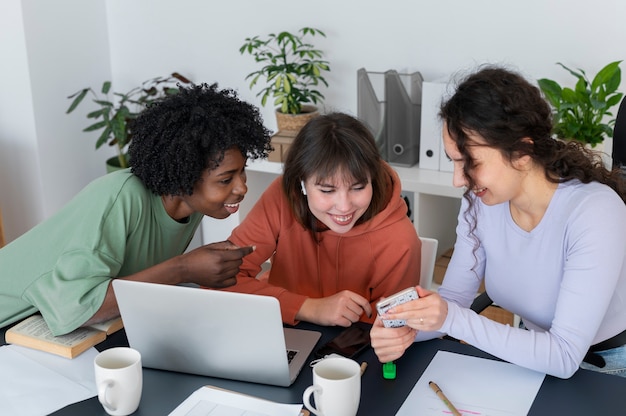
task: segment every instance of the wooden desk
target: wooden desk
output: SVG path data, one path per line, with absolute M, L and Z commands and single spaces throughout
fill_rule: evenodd
M 358 416 L 381 416 L 394 415 L 402 405 L 405 399 L 438 350 L 443 350 L 491 359 L 489 355 L 471 346 L 452 341 L 438 339 L 414 344 L 397 363 L 397 378 L 393 380 L 383 380 L 380 364 L 370 348 L 355 359 L 360 362 L 365 361 L 369 363 L 362 380 L 362 393 Z M 623 414 L 626 407 L 626 379 L 580 369 L 572 378 L 565 380 L 547 376 L 530 410 L 530 416 L 560 415 L 577 416 Z M 198 388 L 208 384 L 284 403 L 302 403 L 302 391 L 313 382 L 310 368 L 305 367 L 295 383 L 289 388 L 271 386 L 148 369 L 144 369 L 144 386 L 141 404 L 135 415 L 146 416 L 166 415 Z M 72 405 L 53 413 L 57 416 L 106 415 L 96 397 Z M 303 323 L 299 328 L 322 330 L 322 336 L 318 345 L 329 340 L 339 332 L 341 328 L 323 328 Z M 100 348 L 126 344 L 123 331 L 108 339 Z

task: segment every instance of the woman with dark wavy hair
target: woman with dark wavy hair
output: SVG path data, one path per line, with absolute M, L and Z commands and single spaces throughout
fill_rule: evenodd
M 372 343 L 381 361 L 395 360 L 415 340 L 419 341 L 446 334 L 465 341 L 501 359 L 535 370 L 563 378 L 571 377 L 579 367 L 626 376 L 626 217 L 624 183 L 618 171 L 606 170 L 600 157 L 575 141 L 563 142 L 552 137 L 551 110 L 538 89 L 518 74 L 503 68 L 488 66 L 469 76 L 458 87 L 455 94 L 441 107 L 444 148 L 454 163 L 453 185 L 466 188 L 458 220 L 457 239 L 452 257 L 438 294 L 419 289 L 420 299 L 398 307 L 389 316 L 393 319 L 407 319 L 408 326 L 397 330 L 384 328 L 377 322 L 372 331 Z M 501 324 L 473 312 L 469 308 L 482 281 L 494 303 L 522 317 L 522 328 Z
M 419 283 L 421 245 L 414 227 L 407 215 L 407 207 L 400 194 L 401 186 L 398 175 L 381 157 L 371 132 L 359 121 L 348 114 L 332 113 L 314 118 L 299 133 L 290 147 L 284 166 L 284 174 L 271 184 L 251 211 L 228 239 L 238 246 L 255 245 L 255 251 L 244 258 L 236 284 L 228 290 L 276 296 L 280 302 L 283 321 L 290 324 L 306 321 L 322 325 L 348 326 L 360 320 L 370 322 L 374 320 L 373 307 L 378 299 Z M 268 258 L 272 268 L 259 279 L 255 278 Z
M 252 251 L 251 247 L 238 247 L 228 242 L 210 244 L 183 254 L 205 215 L 223 220 L 236 211 L 247 190 L 245 167 L 247 159 L 267 157 L 270 138 L 255 107 L 238 99 L 234 91 L 204 84 L 180 89 L 179 94 L 167 96 L 144 110 L 132 126 L 133 139 L 129 149 L 131 168 L 108 174 L 94 181 L 56 214 L 0 250 L 0 328 L 39 311 L 55 335 L 67 333 L 82 325 L 87 325 L 120 316 L 111 283 L 115 278 L 167 284 L 190 283 L 219 288 L 234 284 L 242 257 Z

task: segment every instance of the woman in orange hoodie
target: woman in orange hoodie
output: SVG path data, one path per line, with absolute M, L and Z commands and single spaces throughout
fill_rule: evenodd
M 229 240 L 239 246 L 256 246 L 254 252 L 243 258 L 236 285 L 227 290 L 275 296 L 280 302 L 283 321 L 288 324 L 306 321 L 322 325 L 348 326 L 357 321 L 374 322 L 376 301 L 400 290 L 417 285 L 420 278 L 421 244 L 414 227 L 407 215 L 407 207 L 401 196 L 401 184 L 398 175 L 381 157 L 374 139 L 368 129 L 354 117 L 339 112 L 316 117 L 300 131 L 290 149 L 284 165 L 284 174 L 273 182 L 238 227 L 233 230 Z M 270 258 L 272 268 L 259 278 L 261 267 Z

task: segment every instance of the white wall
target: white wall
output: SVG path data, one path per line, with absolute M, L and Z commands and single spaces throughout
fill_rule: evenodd
M 31 90 L 21 7 L 17 0 L 4 2 L 0 16 L 0 54 L 3 58 L 0 67 L 0 77 L 3 81 L 2 95 L 0 93 L 0 200 L 6 237 L 9 242 L 14 235 L 14 222 L 23 217 L 38 218 L 43 217 L 43 199 L 41 193 L 41 184 L 36 142 L 36 136 L 31 96 Z
M 66 97 L 77 90 L 110 77 L 109 51 L 104 0 L 83 1 L 79 0 L 4 0 L 0 17 L 0 55 L 2 59 L 0 74 L 3 84 L 3 92 L 0 96 L 0 202 L 7 241 L 10 241 L 55 212 L 92 179 L 104 173 L 105 152 L 94 153 L 95 135 L 91 138 L 81 131 L 87 124 L 86 111 L 79 111 L 69 116 L 64 113 L 70 102 Z
M 594 73 L 608 62 L 624 58 L 622 45 L 626 45 L 626 29 L 622 21 L 626 13 L 626 3 L 618 0 L 600 0 L 593 2 L 578 0 L 529 0 L 525 1 L 463 0 L 422 1 L 410 0 L 319 0 L 309 3 L 274 0 L 233 0 L 226 2 L 205 2 L 198 0 L 108 0 L 111 58 L 114 77 L 136 80 L 136 73 L 143 77 L 177 69 L 188 73 L 196 81 L 219 81 L 220 85 L 239 89 L 243 97 L 261 104 L 244 79 L 249 72 L 258 69 L 250 56 L 239 55 L 238 50 L 246 37 L 284 30 L 296 30 L 305 25 L 319 28 L 326 32 L 327 38 L 315 42 L 327 53 L 332 71 L 328 77 L 330 88 L 325 91 L 327 107 L 356 113 L 356 70 L 362 67 L 373 71 L 418 69 L 428 81 L 485 62 L 509 64 L 531 77 L 548 77 L 569 81 L 569 75 L 554 63 L 559 61 Z M 263 110 L 267 126 L 275 128 L 274 113 L 268 108 Z M 592 25 L 591 15 L 603 17 Z
M 125 90 L 148 78 L 178 71 L 198 82 L 219 82 L 220 86 L 238 89 L 242 98 L 261 105 L 243 78 L 257 68 L 251 58 L 237 52 L 246 37 L 308 26 L 320 28 L 329 36 L 316 42 L 331 63 L 330 88 L 325 90 L 326 108 L 356 113 L 356 72 L 361 66 L 371 71 L 400 70 L 419 70 L 428 81 L 487 62 L 507 64 L 532 78 L 549 77 L 568 84 L 571 77 L 554 62 L 582 68 L 592 75 L 608 62 L 625 58 L 626 32 L 622 17 L 626 16 L 626 3 L 619 0 L 528 0 L 524 1 L 462 0 L 419 1 L 415 0 L 319 0 L 310 3 L 273 0 L 238 0 L 222 1 L 184 0 L 4 0 L 0 18 L 0 52 L 3 59 L 0 68 L 4 86 L 0 99 L 0 204 L 9 241 L 55 211 L 90 180 L 104 172 L 101 165 L 112 150 L 93 151 L 96 136 L 83 133 L 86 110 L 68 116 L 64 114 L 69 103 L 66 96 L 85 86 L 98 87 L 111 74 L 115 89 Z M 272 108 L 262 109 L 267 127 L 276 128 Z

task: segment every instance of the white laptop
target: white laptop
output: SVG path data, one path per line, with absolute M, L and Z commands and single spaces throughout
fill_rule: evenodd
M 283 327 L 278 300 L 274 297 L 212 290 L 191 287 L 157 284 L 114 279 L 113 286 L 130 346 L 140 351 L 144 367 L 281 386 L 291 386 L 321 336 L 320 332 Z

